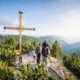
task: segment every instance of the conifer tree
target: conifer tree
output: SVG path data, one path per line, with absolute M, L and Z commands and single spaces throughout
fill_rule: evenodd
M 5 42 L 5 44 L 10 45 L 15 49 L 16 49 L 17 43 L 14 37 L 10 36 L 12 37 L 6 39 Z
M 35 48 L 39 45 L 38 44 L 35 40 L 33 43 L 33 44 Z
M 13 50 L 9 48 L 8 49 L 9 45 L 8 44 L 6 49 L 5 45 L 1 45 L 3 46 L 0 46 L 0 60 L 1 60 L 8 63 L 9 65 L 15 62 L 17 58 L 17 55 L 14 50 Z
M 0 61 L 0 80 L 14 80 L 14 69 L 12 67 L 8 67 L 7 63 L 6 63 L 2 61 Z
M 63 58 L 62 57 L 62 52 L 59 44 L 57 40 L 53 43 L 51 51 L 51 56 L 55 57 L 59 59 Z
M 29 65 L 28 63 L 26 67 L 23 63 L 20 67 L 20 73 L 18 75 L 19 79 L 22 80 L 20 79 L 25 80 L 55 80 L 57 79 L 53 76 L 49 76 L 47 71 L 45 69 L 44 71 L 43 64 L 42 65 L 38 65 L 38 68 L 33 69 L 31 63 L 29 63 Z
M 79 76 L 80 72 L 80 59 L 76 53 L 73 53 L 71 56 L 67 55 L 63 57 L 65 58 L 63 58 L 65 66 L 69 69 L 77 76 L 80 78 L 80 74 Z
M 27 53 L 32 50 L 34 49 L 34 47 L 31 43 L 30 40 L 27 40 L 23 45 L 23 50 L 22 48 L 23 53 Z

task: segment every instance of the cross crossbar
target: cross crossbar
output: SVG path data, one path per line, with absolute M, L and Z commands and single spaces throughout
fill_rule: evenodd
M 25 28 L 21 27 L 23 28 L 17 27 L 9 27 L 5 26 L 4 29 L 15 30 L 21 30 L 19 29 L 24 30 L 35 30 L 35 28 Z

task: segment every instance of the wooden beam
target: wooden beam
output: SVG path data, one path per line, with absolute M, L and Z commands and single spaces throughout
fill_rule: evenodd
M 9 27 L 5 26 L 4 29 L 15 30 L 21 30 L 19 29 L 24 30 L 35 30 L 35 28 L 25 28 L 21 27 L 23 28 L 15 27 Z
M 21 30 L 22 26 L 22 16 L 23 12 L 19 12 L 20 16 L 19 14 L 19 48 L 20 52 L 19 57 L 19 61 L 22 62 L 22 28 Z
M 35 28 L 22 28 L 22 30 L 34 30 L 35 32 Z
M 18 30 L 20 28 L 18 27 L 10 27 L 4 26 L 4 29 L 14 30 Z

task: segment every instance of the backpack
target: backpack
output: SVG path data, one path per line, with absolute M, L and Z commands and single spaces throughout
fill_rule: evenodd
M 36 47 L 35 52 L 37 54 L 39 54 L 40 48 L 41 47 Z
M 45 57 L 49 56 L 48 55 L 48 47 L 43 47 L 42 50 L 42 55 Z

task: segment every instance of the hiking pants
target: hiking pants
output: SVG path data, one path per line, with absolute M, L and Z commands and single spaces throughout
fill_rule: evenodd
M 41 63 L 40 62 L 40 54 L 41 53 L 37 54 L 37 64 Z
M 48 57 L 43 56 L 43 64 L 44 62 L 47 66 L 48 62 Z

